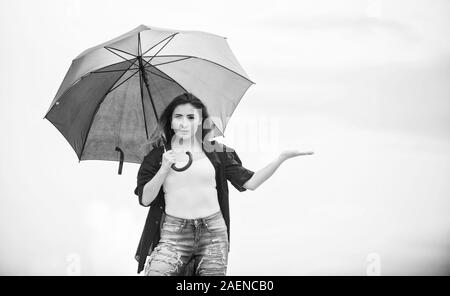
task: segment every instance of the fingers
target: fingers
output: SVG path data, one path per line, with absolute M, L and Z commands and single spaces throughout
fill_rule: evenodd
M 171 150 L 166 151 L 163 155 L 163 159 L 164 161 L 169 163 L 172 164 L 176 162 L 176 160 L 174 152 Z
M 290 157 L 300 156 L 307 155 L 311 155 L 315 153 L 311 151 L 303 152 L 301 152 L 297 150 L 293 150 L 295 151 L 291 151 L 291 152 L 287 154 L 290 154 Z
M 311 151 L 307 152 L 301 152 L 297 154 L 299 155 L 311 155 L 314 153 Z

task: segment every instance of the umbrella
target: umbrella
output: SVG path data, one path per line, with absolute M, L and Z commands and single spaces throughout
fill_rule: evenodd
M 146 153 L 142 148 L 148 143 L 149 133 L 156 124 L 159 116 L 172 99 L 183 93 L 192 93 L 204 103 L 208 109 L 212 123 L 213 135 L 223 135 L 229 119 L 248 88 L 253 84 L 229 47 L 226 37 L 200 31 L 186 31 L 152 27 L 141 25 L 133 30 L 109 41 L 85 50 L 74 59 L 44 118 L 50 121 L 66 139 L 75 151 L 79 160 L 100 160 L 119 161 L 119 174 L 121 174 L 123 162 L 141 163 Z

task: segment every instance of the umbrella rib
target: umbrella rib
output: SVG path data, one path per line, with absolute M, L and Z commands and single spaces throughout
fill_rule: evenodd
M 177 82 L 175 81 L 171 78 L 170 77 L 168 78 L 161 75 L 157 73 L 152 72 L 148 70 L 147 72 L 154 75 L 158 76 L 171 82 Z
M 140 31 L 138 34 L 138 52 L 141 57 L 141 44 Z M 169 79 L 158 74 L 150 71 L 147 71 L 150 73 L 155 75 L 172 82 L 176 82 L 172 79 Z M 143 65 L 143 68 L 150 68 L 152 67 L 151 63 L 149 67 L 146 67 L 146 65 Z M 166 39 L 170 37 L 170 36 L 166 38 Z M 162 42 L 162 41 L 158 43 L 158 44 Z M 151 50 L 151 49 L 152 48 L 148 49 Z
M 158 64 L 150 64 L 146 66 L 143 67 L 145 68 L 150 68 L 161 65 L 172 63 L 180 61 L 191 58 L 189 57 L 185 57 L 181 59 L 168 62 L 166 62 Z M 150 57 L 148 56 L 143 56 L 146 57 Z M 160 57 L 162 56 L 157 56 Z
M 95 71 L 89 72 L 83 75 L 75 81 L 57 98 L 59 99 L 54 99 L 54 102 L 58 101 L 60 99 L 67 93 L 84 78 L 94 73 L 100 73 L 107 72 L 107 70 L 103 71 Z M 122 63 L 123 62 L 119 62 L 110 65 L 106 67 L 103 68 L 105 68 Z M 54 103 L 47 112 L 45 116 L 44 117 L 49 113 L 54 106 Z M 129 69 L 127 70 L 122 70 L 124 71 L 128 71 Z M 109 71 L 112 72 L 114 72 L 114 70 Z M 133 68 L 132 70 L 134 70 Z
M 126 61 L 130 62 L 130 60 L 120 55 L 112 50 L 110 49 L 114 49 L 120 51 L 120 50 L 114 48 L 106 47 L 107 46 L 103 47 L 110 52 L 118 56 Z M 133 57 L 137 57 L 131 54 L 129 55 L 132 55 Z
M 163 71 L 158 68 L 155 67 L 156 69 L 171 79 L 171 81 L 175 83 L 180 87 L 186 92 L 189 92 L 181 85 L 169 75 Z
M 228 68 L 213 61 L 207 59 L 201 58 L 195 56 L 179 55 L 160 55 L 157 57 L 180 57 L 193 58 L 201 60 L 215 64 L 237 75 L 252 83 L 252 84 L 256 84 L 254 82 L 244 76 L 240 74 L 235 71 Z M 181 61 L 182 59 L 178 60 L 173 62 Z
M 173 63 L 187 59 L 192 58 L 190 57 L 185 57 L 181 59 L 180 59 L 167 62 L 165 62 L 157 64 L 149 64 L 152 66 L 157 66 L 166 64 Z M 160 57 L 159 55 L 158 57 Z
M 109 70 L 111 71 L 105 70 L 101 70 L 99 71 L 92 71 L 87 73 L 83 75 L 78 79 L 69 87 L 64 91 L 58 99 L 59 99 L 62 97 L 73 87 L 80 81 L 85 77 L 91 74 L 96 73 L 100 73 L 113 72 L 117 70 Z M 110 67 L 124 62 L 116 62 L 118 63 L 111 64 L 105 67 L 101 68 L 102 69 Z M 131 69 L 125 69 L 122 71 L 127 71 Z M 133 68 L 132 70 L 134 70 Z M 119 69 L 118 71 L 120 71 Z
M 142 54 L 143 57 L 148 51 L 149 51 L 166 40 L 170 38 L 163 47 L 162 47 L 153 55 L 149 61 L 145 61 L 144 65 L 143 63 L 143 67 L 145 70 L 145 67 L 149 64 L 162 73 L 171 79 L 171 81 L 175 83 L 180 87 L 186 92 L 187 92 L 187 90 L 171 77 L 164 72 L 150 64 L 151 60 L 155 57 L 156 57 L 159 52 L 171 41 L 173 40 L 173 38 L 180 32 L 177 32 L 165 38 L 153 46 Z M 156 75 L 161 76 L 152 72 L 149 72 Z M 140 33 L 139 35 L 139 42 L 140 40 Z M 161 77 L 163 78 L 168 79 L 165 77 Z M 150 96 L 152 95 L 150 94 L 149 94 Z
M 129 71 L 133 70 L 137 70 L 140 68 L 129 68 L 131 69 L 127 69 L 111 70 L 107 70 L 93 71 L 90 73 L 101 73 L 116 72 Z
M 108 48 L 114 50 L 127 54 L 134 57 L 134 58 L 138 58 L 137 57 L 136 55 L 120 49 L 108 46 L 105 46 L 106 50 Z
M 97 113 L 100 106 L 110 91 L 110 90 L 114 85 L 126 72 L 126 71 L 121 75 L 116 79 L 116 80 L 111 86 L 108 91 L 104 94 L 101 100 L 97 106 L 92 117 L 84 140 L 82 149 L 79 157 L 79 161 L 81 161 L 81 157 L 82 157 L 87 139 L 88 136 L 94 119 Z M 129 66 L 131 67 L 134 63 L 133 63 Z
M 130 79 L 138 72 L 139 72 L 139 69 L 133 73 L 127 78 L 119 84 L 113 88 L 108 91 L 108 93 L 112 92 L 113 91 L 119 87 L 124 83 Z
M 198 57 L 192 56 L 190 57 L 194 58 L 208 62 L 215 64 L 235 74 L 239 76 L 252 83 L 252 84 L 256 84 L 254 82 L 244 76 L 240 74 L 235 71 L 228 68 L 215 62 L 211 61 L 207 59 L 200 58 Z
M 180 33 L 178 32 L 177 32 L 172 35 L 167 37 L 152 47 L 142 54 L 143 56 L 149 51 L 156 46 L 167 39 L 170 38 L 164 46 L 156 52 L 156 54 L 152 56 L 150 60 L 145 62 L 143 66 L 145 67 L 146 65 L 150 63 L 155 56 L 171 41 L 172 41 L 175 36 L 176 35 Z M 175 55 L 178 56 L 189 57 L 198 59 L 203 60 L 208 62 L 213 63 L 221 67 L 226 69 L 231 72 L 239 76 L 252 83 L 252 84 L 256 84 L 254 82 L 240 74 L 224 66 L 212 61 L 205 59 L 193 56 L 179 55 Z M 164 55 L 162 55 L 158 57 L 164 57 Z
M 158 53 L 172 40 L 174 36 L 178 34 L 178 33 L 179 32 L 175 33 L 165 38 L 156 44 L 154 45 L 143 53 L 142 56 L 143 56 L 152 49 L 166 40 L 170 38 L 171 38 L 155 55 L 156 57 L 157 53 Z
M 161 50 L 166 46 L 170 43 L 169 42 L 173 40 L 173 38 L 179 33 L 176 33 L 172 35 L 166 38 L 166 39 L 170 37 L 170 40 L 168 40 L 164 46 L 159 49 L 149 60 L 150 61 L 145 61 L 144 65 L 142 66 L 144 67 L 152 61 L 154 57 L 156 57 Z M 154 46 L 145 52 L 144 54 L 146 53 L 154 47 L 156 46 L 156 45 Z

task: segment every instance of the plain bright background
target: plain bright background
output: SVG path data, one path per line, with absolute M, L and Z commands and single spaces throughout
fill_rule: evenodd
M 288 159 L 258 190 L 239 193 L 230 183 L 231 221 L 231 248 L 227 275 L 450 275 L 450 79 L 450 2 L 444 0 L 278 1 L 91 1 L 63 0 L 45 1 L 1 0 L 0 5 L 0 133 L 2 137 L 0 175 L 0 275 L 136 275 L 137 265 L 134 256 L 148 209 L 140 206 L 133 192 L 139 165 L 125 163 L 122 176 L 117 174 L 118 162 L 78 161 L 75 152 L 49 121 L 43 119 L 74 57 L 86 49 L 129 31 L 141 24 L 173 29 L 206 31 L 227 37 L 231 49 L 256 85 L 251 86 L 233 114 L 222 141 L 236 149 L 245 167 L 257 171 L 272 161 L 284 149 L 314 150 L 314 155 Z

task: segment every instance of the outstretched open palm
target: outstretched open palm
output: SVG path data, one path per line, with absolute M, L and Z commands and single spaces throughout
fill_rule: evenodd
M 280 157 L 282 160 L 286 160 L 290 158 L 297 157 L 295 156 L 308 155 L 312 155 L 313 153 L 312 151 L 304 152 L 302 152 L 298 150 L 285 150 L 280 153 Z

